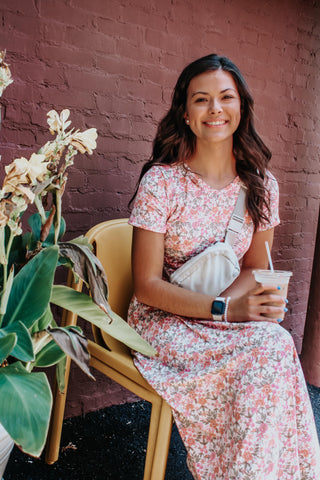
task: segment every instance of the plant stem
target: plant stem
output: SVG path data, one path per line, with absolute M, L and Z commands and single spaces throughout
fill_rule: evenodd
M 10 236 L 8 241 L 7 248 L 5 254 L 6 261 L 3 265 L 3 291 L 5 290 L 7 282 L 8 266 L 9 257 L 12 244 L 15 235 L 10 229 Z
M 61 194 L 60 190 L 56 190 L 55 194 L 56 202 L 56 212 L 55 219 L 54 223 L 55 227 L 54 244 L 57 244 L 59 236 L 60 231 L 61 219 L 61 205 L 62 203 L 61 198 Z
M 46 221 L 46 217 L 44 209 L 42 203 L 40 195 L 36 195 L 34 201 L 35 204 L 38 210 L 39 214 L 41 218 L 41 222 L 43 226 L 44 225 Z

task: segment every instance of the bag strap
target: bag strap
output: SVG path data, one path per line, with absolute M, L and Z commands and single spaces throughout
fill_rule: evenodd
M 244 222 L 244 218 L 246 210 L 246 192 L 247 188 L 243 185 L 241 186 L 235 207 L 232 214 L 226 233 L 225 240 L 230 246 L 233 246 L 237 237 L 241 230 Z

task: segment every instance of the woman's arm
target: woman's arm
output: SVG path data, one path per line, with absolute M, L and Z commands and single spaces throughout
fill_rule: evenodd
M 139 301 L 146 304 L 177 315 L 206 319 L 211 319 L 211 306 L 214 299 L 210 296 L 190 291 L 170 283 L 162 279 L 164 252 L 164 235 L 146 230 L 134 227 L 133 236 L 132 260 L 135 295 Z M 252 274 L 253 268 L 267 268 L 267 256 L 264 243 L 267 239 L 272 245 L 273 231 L 268 230 L 269 233 L 261 232 L 255 234 L 251 245 L 244 259 L 240 276 L 224 294 L 232 297 L 229 306 L 228 317 L 230 321 L 264 320 L 274 321 L 260 315 L 262 313 L 274 313 L 275 321 L 283 311 L 283 300 L 278 295 L 263 294 L 265 287 L 257 287 Z M 267 302 L 279 302 L 279 307 L 262 306 Z
M 135 295 L 139 301 L 148 305 L 179 315 L 197 318 L 204 318 L 211 319 L 211 306 L 213 299 L 212 297 L 187 290 L 163 280 L 162 278 L 164 255 L 164 234 L 157 233 L 134 227 L 133 232 L 132 260 Z
M 249 320 L 254 321 L 269 320 L 261 314 L 266 313 L 274 315 L 274 322 L 282 316 L 285 305 L 284 299 L 278 295 L 272 295 L 272 300 L 265 300 L 268 295 L 262 294 L 266 290 L 271 290 L 270 286 L 263 287 L 257 285 L 252 272 L 256 269 L 268 269 L 268 257 L 265 244 L 267 241 L 271 252 L 274 234 L 274 229 L 272 228 L 265 231 L 256 232 L 253 236 L 250 247 L 243 259 L 241 271 L 240 275 L 235 281 L 222 295 L 231 297 L 228 313 L 228 319 L 231 321 L 245 321 Z M 273 302 L 279 305 L 276 306 L 268 306 L 263 303 Z M 277 292 L 277 284 L 272 288 Z

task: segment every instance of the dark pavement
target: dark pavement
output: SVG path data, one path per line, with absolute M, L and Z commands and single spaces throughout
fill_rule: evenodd
M 147 435 L 150 411 L 150 405 L 145 401 L 114 406 L 82 416 L 65 420 L 61 445 L 62 449 L 58 462 L 50 466 L 46 465 L 43 459 L 35 459 L 23 454 L 15 447 L 11 456 L 4 476 L 5 480 L 143 480 L 143 465 L 147 441 Z M 193 480 L 186 466 L 186 451 L 174 424 L 169 454 L 166 476 L 166 480 Z M 309 393 L 316 421 L 318 435 L 320 439 L 320 388 L 308 385 Z

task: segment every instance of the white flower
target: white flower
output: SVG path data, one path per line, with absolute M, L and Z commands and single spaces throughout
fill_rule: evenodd
M 14 82 L 13 81 L 11 77 L 11 73 L 9 67 L 4 61 L 5 53 L 7 52 L 4 51 L 0 52 L 0 96 L 1 98 L 3 92 L 7 86 Z
M 14 160 L 12 163 L 5 167 L 6 176 L 3 183 L 2 192 L 6 193 L 13 192 L 19 193 L 23 195 L 27 195 L 31 202 L 33 200 L 33 195 L 29 188 L 22 186 L 25 185 L 33 185 L 38 181 L 40 182 L 44 180 L 45 176 L 48 172 L 47 167 L 48 163 L 44 161 L 46 156 L 42 154 L 32 154 L 32 155 L 29 161 L 23 157 Z
M 64 109 L 59 116 L 57 112 L 54 110 L 49 111 L 47 114 L 48 117 L 47 122 L 50 128 L 50 133 L 52 134 L 56 133 L 60 134 L 64 133 L 66 129 L 71 123 L 71 121 L 67 121 L 68 118 L 70 114 L 70 112 L 68 109 Z
M 29 167 L 28 176 L 32 184 L 37 180 L 40 182 L 44 180 L 45 175 L 48 173 L 47 166 L 47 162 L 45 162 L 45 155 L 43 154 L 37 154 L 33 153 L 29 161 Z
M 80 133 L 79 131 L 72 134 L 70 143 L 78 150 L 82 153 L 88 152 L 91 155 L 96 147 L 97 132 L 96 128 L 92 128 Z
M 28 166 L 28 160 L 23 157 L 16 159 L 10 164 L 5 167 L 6 176 L 4 180 L 3 187 L 3 192 L 11 192 L 14 187 L 18 184 L 23 184 L 28 183 L 27 173 L 29 169 Z
M 48 141 L 44 146 L 42 146 L 38 153 L 41 154 L 45 155 L 45 157 L 55 156 L 53 155 L 55 155 L 57 151 L 57 147 L 56 142 L 53 141 L 53 142 Z

